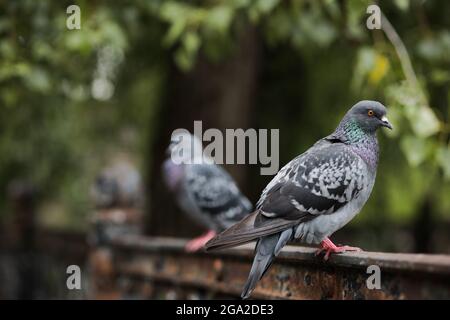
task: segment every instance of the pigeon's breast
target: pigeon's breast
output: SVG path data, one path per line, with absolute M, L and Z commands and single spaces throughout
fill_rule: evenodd
M 165 160 L 162 166 L 163 179 L 168 188 L 172 191 L 176 191 L 176 190 L 180 184 L 183 179 L 184 174 L 183 165 L 181 165 L 175 164 L 170 158 L 166 160 Z
M 310 244 L 318 244 L 325 238 L 330 236 L 335 232 L 344 226 L 358 214 L 368 199 L 372 190 L 375 180 L 375 176 L 369 173 L 369 176 L 365 177 L 363 183 L 363 187 L 360 193 L 351 201 L 333 213 L 329 214 L 322 214 L 308 221 L 299 224 L 295 229 L 295 238 L 300 240 L 302 242 Z

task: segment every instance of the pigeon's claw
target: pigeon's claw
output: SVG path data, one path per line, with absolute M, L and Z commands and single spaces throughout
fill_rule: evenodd
M 216 236 L 216 232 L 211 230 L 206 233 L 202 235 L 187 242 L 185 246 L 185 250 L 188 252 L 194 252 L 204 247 L 205 244 L 211 239 Z
M 326 261 L 327 261 L 332 253 L 336 253 L 336 254 L 345 252 L 350 251 L 362 251 L 361 249 L 357 247 L 345 246 L 336 246 L 329 238 L 325 238 L 320 244 L 321 248 L 317 250 L 315 254 L 316 256 L 322 253 L 323 252 L 325 252 L 324 259 Z

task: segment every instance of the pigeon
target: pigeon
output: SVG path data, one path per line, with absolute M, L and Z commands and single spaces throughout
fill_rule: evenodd
M 142 203 L 142 182 L 141 176 L 137 169 L 126 159 L 116 158 L 112 164 L 102 169 L 100 173 L 96 177 L 90 189 L 90 196 L 97 209 L 108 209 L 116 207 L 139 207 Z
M 241 220 L 252 211 L 253 207 L 249 200 L 243 195 L 230 175 L 221 167 L 215 164 L 211 158 L 203 154 L 201 141 L 195 136 L 187 132 L 172 135 L 171 142 L 168 149 L 169 156 L 164 162 L 162 168 L 164 180 L 167 186 L 175 195 L 179 207 L 199 224 L 208 229 L 208 232 L 201 236 L 191 240 L 186 245 L 186 250 L 190 252 L 196 251 L 203 247 L 205 243 L 215 236 L 219 232 L 224 230 Z
M 363 207 L 370 195 L 375 182 L 379 153 L 378 143 L 376 133 L 379 127 L 393 128 L 386 116 L 386 108 L 380 102 L 364 100 L 357 103 L 347 112 L 333 133 L 319 140 L 308 150 L 295 158 L 282 168 L 265 188 L 256 206 L 256 210 L 241 221 L 210 240 L 205 246 L 206 251 L 236 246 L 256 240 L 255 255 L 248 279 L 244 287 L 241 297 L 247 299 L 257 284 L 286 243 L 293 240 L 308 244 L 320 244 L 320 248 L 315 254 L 325 253 L 324 257 L 326 261 L 332 253 L 341 253 L 347 251 L 359 251 L 359 248 L 347 246 L 337 246 L 328 238 L 350 221 Z
M 90 196 L 96 210 L 90 220 L 93 226 L 93 232 L 89 233 L 88 239 L 89 243 L 98 246 L 108 245 L 115 237 L 125 234 L 136 234 L 141 232 L 140 223 L 142 219 L 141 210 L 143 203 L 143 190 L 141 174 L 131 161 L 119 154 L 114 156 L 114 158 L 111 163 L 101 169 L 95 178 L 90 188 Z

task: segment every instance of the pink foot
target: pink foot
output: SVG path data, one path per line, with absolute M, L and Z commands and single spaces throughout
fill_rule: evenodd
M 216 232 L 211 230 L 206 233 L 202 235 L 187 242 L 185 246 L 185 250 L 188 252 L 193 252 L 197 251 L 203 247 L 209 240 L 216 236 Z
M 348 251 L 362 251 L 361 249 L 357 247 L 345 246 L 336 246 L 329 238 L 325 238 L 320 244 L 321 248 L 317 250 L 315 254 L 316 256 L 322 253 L 323 252 L 325 252 L 324 260 L 327 261 L 329 258 L 330 254 L 335 253 L 342 253 Z

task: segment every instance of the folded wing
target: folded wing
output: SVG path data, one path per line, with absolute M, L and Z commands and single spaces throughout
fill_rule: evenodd
M 222 233 L 207 243 L 206 248 L 210 250 L 234 246 L 248 242 L 264 236 L 276 233 L 315 218 L 319 215 L 334 213 L 358 196 L 363 187 L 365 162 L 356 154 L 350 150 L 348 146 L 342 143 L 333 143 L 325 146 L 313 147 L 303 154 L 293 160 L 284 167 L 280 171 L 264 190 L 255 212 L 251 215 Z

